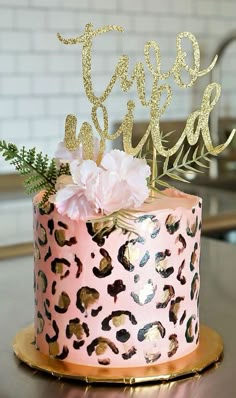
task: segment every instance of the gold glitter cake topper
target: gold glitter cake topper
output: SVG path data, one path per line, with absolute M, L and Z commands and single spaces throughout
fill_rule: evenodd
M 221 89 L 219 83 L 208 84 L 204 91 L 200 108 L 190 114 L 187 119 L 185 128 L 178 140 L 172 148 L 166 149 L 163 145 L 160 127 L 160 119 L 172 101 L 172 88 L 164 81 L 172 76 L 177 85 L 182 88 L 191 88 L 198 78 L 204 76 L 212 70 L 217 60 L 217 55 L 207 69 L 200 70 L 200 52 L 199 45 L 194 35 L 188 32 L 182 32 L 176 37 L 177 52 L 174 64 L 168 72 L 162 74 L 160 49 L 156 41 L 147 41 L 144 47 L 145 63 L 152 77 L 152 86 L 150 99 L 146 97 L 145 86 L 146 77 L 143 63 L 137 62 L 130 76 L 128 76 L 129 58 L 125 55 L 120 56 L 110 81 L 100 96 L 96 96 L 94 92 L 91 74 L 92 52 L 93 39 L 97 36 L 112 31 L 123 32 L 123 28 L 115 25 L 110 25 L 94 30 L 92 24 L 87 24 L 82 35 L 75 38 L 65 39 L 58 33 L 58 38 L 62 43 L 70 45 L 75 44 L 82 44 L 82 66 L 83 82 L 86 95 L 92 106 L 91 116 L 95 128 L 101 138 L 100 143 L 100 156 L 101 160 L 105 147 L 106 140 L 114 140 L 122 134 L 124 151 L 134 156 L 138 155 L 151 136 L 155 161 L 158 155 L 168 158 L 177 153 L 186 138 L 190 146 L 197 145 L 200 135 L 209 154 L 216 155 L 223 151 L 233 139 L 235 131 L 233 130 L 225 143 L 214 147 L 209 129 L 209 119 L 210 113 L 214 108 L 220 96 Z M 127 92 L 136 83 L 138 96 L 142 106 L 150 108 L 150 122 L 140 141 L 136 147 L 132 147 L 132 134 L 134 122 L 134 116 L 135 102 L 130 99 L 127 103 L 127 112 L 118 130 L 110 135 L 109 130 L 108 113 L 104 103 L 112 91 L 114 86 L 119 80 L 122 91 Z M 76 124 L 77 120 L 75 116 L 69 115 L 66 120 L 65 146 L 71 151 L 75 150 L 82 142 L 85 159 L 93 159 L 94 149 L 92 126 L 88 123 L 83 123 L 77 138 L 76 135 Z M 187 54 L 183 50 L 181 45 L 184 38 L 190 39 L 193 51 L 193 67 L 189 66 L 186 61 Z M 181 76 L 183 70 L 189 74 L 190 79 L 189 83 L 184 83 Z M 103 114 L 103 126 L 99 124 L 97 113 L 99 109 Z M 151 50 L 155 55 L 155 66 L 151 61 Z M 161 99 L 164 94 L 166 95 L 164 105 L 160 106 Z M 160 84 L 163 80 L 165 84 Z
M 91 105 L 92 124 L 83 122 L 77 135 L 77 117 L 69 114 L 66 119 L 64 143 L 59 143 L 54 159 L 49 160 L 48 156 L 36 152 L 36 148 L 28 149 L 24 148 L 18 149 L 16 145 L 0 140 L 0 154 L 16 168 L 24 177 L 24 184 L 28 193 L 44 192 L 39 206 L 42 207 L 50 202 L 55 204 L 60 214 L 67 214 L 71 219 L 90 220 L 99 214 L 105 222 L 113 220 L 115 226 L 126 226 L 125 220 L 132 218 L 130 211 L 138 208 L 146 201 L 156 199 L 155 191 L 160 192 L 159 186 L 170 188 L 169 179 L 188 182 L 183 176 L 188 172 L 202 172 L 200 168 L 206 168 L 211 155 L 217 155 L 227 147 L 234 137 L 235 130 L 232 131 L 225 143 L 214 146 L 209 128 L 209 117 L 219 98 L 221 89 L 219 84 L 214 82 L 208 85 L 204 90 L 200 107 L 189 115 L 184 129 L 173 146 L 166 146 L 167 137 L 173 132 L 164 135 L 160 129 L 160 120 L 172 101 L 172 90 L 166 79 L 172 78 L 179 87 L 185 89 L 192 87 L 198 78 L 210 73 L 216 62 L 217 56 L 206 69 L 200 70 L 200 52 L 197 40 L 191 33 L 183 32 L 177 36 L 176 57 L 171 69 L 164 73 L 161 69 L 161 57 L 159 45 L 154 41 L 148 41 L 144 46 L 144 63 L 138 61 L 129 75 L 129 58 L 125 55 L 120 56 L 110 80 L 100 95 L 95 95 L 92 78 L 92 53 L 93 39 L 108 32 L 123 32 L 123 28 L 115 25 L 108 25 L 95 30 L 92 24 L 87 24 L 82 35 L 67 40 L 58 33 L 58 39 L 66 45 L 82 44 L 82 70 L 84 90 Z M 134 123 L 134 111 L 137 104 L 132 100 L 128 100 L 127 109 L 117 131 L 110 133 L 108 113 L 105 103 L 117 82 L 125 93 L 136 84 L 138 101 L 149 111 L 149 122 L 146 130 L 135 147 L 132 143 L 132 138 Z M 106 142 L 115 140 L 122 135 L 124 151 L 112 150 L 106 153 Z M 192 65 L 187 65 L 187 53 L 183 51 L 182 42 L 185 38 L 190 42 L 193 56 Z M 151 93 L 149 97 L 146 92 L 147 72 L 151 77 Z M 94 136 L 95 131 L 100 136 L 99 149 Z M 187 75 L 188 83 L 183 80 L 183 72 Z M 127 188 L 122 190 L 123 182 Z M 122 163 L 124 171 L 120 173 Z M 118 168 L 114 173 L 113 166 Z M 189 146 L 186 150 L 186 141 Z

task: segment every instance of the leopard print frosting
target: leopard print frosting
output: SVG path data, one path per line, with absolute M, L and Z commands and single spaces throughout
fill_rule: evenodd
M 200 280 L 199 271 L 201 202 L 199 198 L 168 190 L 168 200 L 172 207 L 163 206 L 164 196 L 157 200 L 157 208 L 147 211 L 137 212 L 134 224 L 138 235 L 130 234 L 124 230 L 112 228 L 105 236 L 95 235 L 91 225 L 81 221 L 73 221 L 66 217 L 59 215 L 52 204 L 41 210 L 35 204 L 34 211 L 35 266 L 35 347 L 47 356 L 73 363 L 98 366 L 125 367 L 141 366 L 161 363 L 179 358 L 190 353 L 196 349 L 199 339 L 199 326 L 198 309 Z

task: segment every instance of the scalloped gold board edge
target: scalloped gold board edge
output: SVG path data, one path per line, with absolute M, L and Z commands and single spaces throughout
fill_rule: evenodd
M 222 357 L 223 349 L 223 342 L 221 337 L 217 332 L 205 325 L 200 325 L 200 338 L 199 345 L 194 352 L 177 360 L 173 360 L 159 365 L 150 365 L 142 367 L 121 368 L 101 367 L 95 367 L 69 363 L 53 359 L 48 357 L 36 350 L 33 343 L 34 337 L 34 327 L 31 325 L 18 332 L 14 339 L 13 348 L 15 355 L 23 362 L 32 368 L 40 370 L 59 378 L 66 378 L 75 379 L 89 383 L 110 383 L 131 384 L 149 382 L 165 381 L 196 374 L 201 372 L 206 368 L 215 363 L 219 362 Z

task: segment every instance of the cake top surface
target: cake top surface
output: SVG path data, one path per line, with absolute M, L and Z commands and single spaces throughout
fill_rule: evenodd
M 171 210 L 175 210 L 180 208 L 187 209 L 191 209 L 197 205 L 200 199 L 199 197 L 185 193 L 175 189 L 166 189 L 161 193 L 157 193 L 156 198 L 151 201 L 147 203 L 144 203 L 140 209 L 140 211 L 149 212 L 160 210 L 164 210 L 166 211 Z

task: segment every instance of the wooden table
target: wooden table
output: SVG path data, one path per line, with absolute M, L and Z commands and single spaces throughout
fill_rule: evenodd
M 222 363 L 218 366 L 213 368 L 198 376 L 169 383 L 132 386 L 102 385 L 89 385 L 58 379 L 31 369 L 19 362 L 12 352 L 12 341 L 18 330 L 33 322 L 33 260 L 31 256 L 12 259 L 0 262 L 0 398 L 7 398 L 98 398 L 125 398 L 129 397 L 136 398 L 223 398 L 232 398 L 236 396 L 236 368 L 235 364 L 236 352 L 235 336 L 236 328 L 236 246 L 205 238 L 202 242 L 201 273 L 201 293 L 200 308 L 201 322 L 215 329 L 222 335 L 225 345 L 225 355 Z

